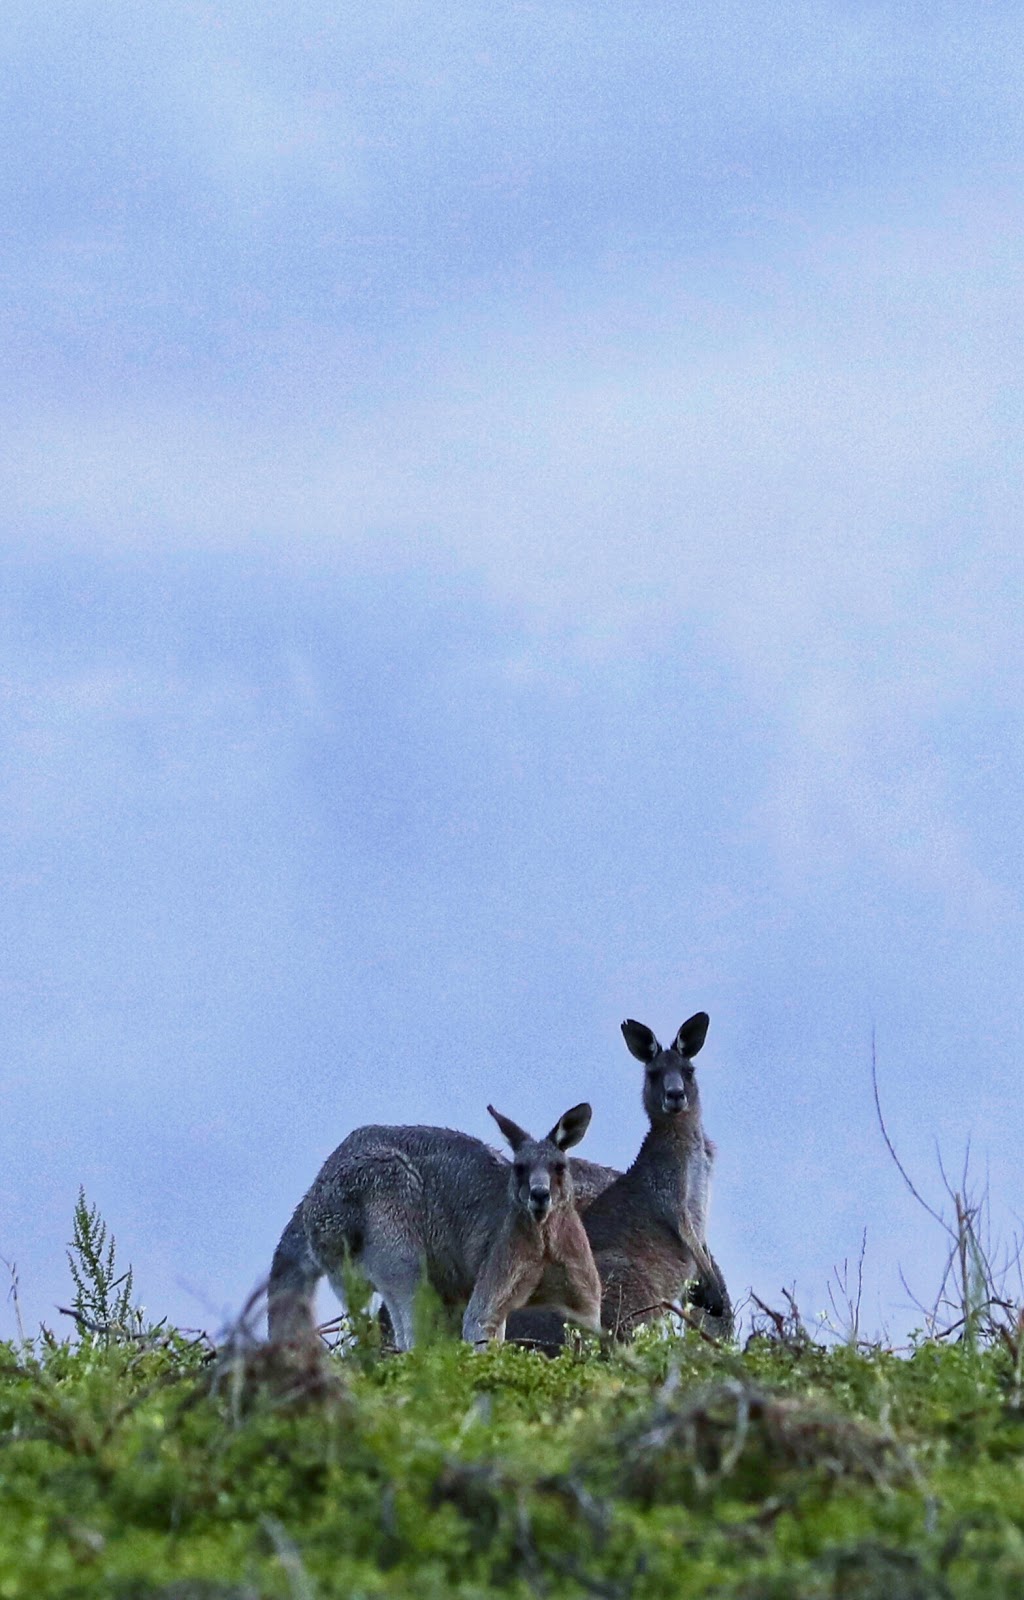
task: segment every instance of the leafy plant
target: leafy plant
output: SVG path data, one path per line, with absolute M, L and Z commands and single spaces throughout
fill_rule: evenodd
M 75 1291 L 71 1311 L 83 1336 L 108 1342 L 136 1335 L 142 1331 L 143 1313 L 133 1302 L 133 1272 L 130 1265 L 120 1274 L 117 1269 L 115 1239 L 100 1216 L 97 1206 L 87 1204 L 84 1189 L 80 1187 L 73 1217 L 73 1237 L 66 1251 Z

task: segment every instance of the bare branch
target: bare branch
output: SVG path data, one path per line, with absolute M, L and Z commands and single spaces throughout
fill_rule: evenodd
M 27 1343 L 21 1312 L 19 1276 L 16 1263 L 0 1256 L 0 1262 L 10 1275 L 11 1282 L 8 1292 L 8 1299 L 12 1302 L 18 1331 L 19 1341 L 23 1345 Z
M 953 1231 L 943 1217 L 933 1209 L 918 1191 L 899 1158 L 888 1132 L 881 1108 L 878 1085 L 875 1030 L 873 1025 L 871 1048 L 871 1071 L 873 1095 L 877 1118 L 884 1141 L 892 1159 L 910 1193 L 924 1209 L 951 1237 L 955 1237 Z
M 57 1306 L 58 1312 L 75 1320 L 79 1327 L 96 1334 L 121 1339 L 140 1341 L 151 1339 L 151 1333 L 128 1329 L 118 1324 L 96 1322 L 75 1309 Z

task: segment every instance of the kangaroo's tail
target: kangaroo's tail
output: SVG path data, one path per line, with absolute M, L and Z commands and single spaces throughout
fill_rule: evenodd
M 315 1333 L 314 1305 L 316 1288 L 323 1272 L 310 1247 L 303 1218 L 303 1206 L 300 1202 L 286 1227 L 274 1253 L 268 1285 L 268 1331 L 271 1342 L 289 1342 L 313 1337 Z

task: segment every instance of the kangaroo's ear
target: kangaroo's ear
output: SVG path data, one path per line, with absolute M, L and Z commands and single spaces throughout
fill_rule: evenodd
M 582 1103 L 565 1112 L 546 1138 L 560 1150 L 564 1150 L 578 1144 L 584 1136 L 591 1121 L 592 1109 L 589 1103 Z
M 621 1025 L 621 1030 L 628 1049 L 638 1059 L 645 1062 L 653 1060 L 659 1053 L 661 1048 L 653 1032 L 644 1025 L 628 1018 Z
M 529 1140 L 530 1136 L 517 1123 L 499 1113 L 493 1106 L 488 1105 L 487 1110 L 494 1119 L 514 1153 L 525 1143 Z
M 673 1047 L 679 1054 L 690 1059 L 697 1054 L 704 1044 L 709 1024 L 709 1017 L 707 1013 L 699 1012 L 686 1021 L 679 1029 Z

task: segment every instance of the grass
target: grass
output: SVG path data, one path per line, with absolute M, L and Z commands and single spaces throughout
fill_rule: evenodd
M 645 1328 L 631 1347 L 566 1349 L 556 1360 L 508 1344 L 476 1352 L 450 1335 L 427 1294 L 419 1307 L 417 1349 L 404 1355 L 384 1355 L 363 1285 L 353 1278 L 334 1347 L 268 1347 L 252 1335 L 255 1301 L 222 1345 L 160 1325 L 146 1330 L 101 1218 L 80 1194 L 70 1251 L 76 1338 L 61 1340 L 49 1332 L 0 1345 L 0 1600 L 358 1600 L 523 1600 L 597 1596 L 609 1600 L 827 1600 L 1017 1600 L 1024 1591 L 1024 1313 L 1004 1289 L 1022 1254 L 1016 1240 L 994 1270 L 985 1196 L 972 1198 L 966 1166 L 958 1187 L 943 1180 L 951 1211 L 931 1207 L 899 1172 L 950 1239 L 948 1269 L 911 1345 L 900 1353 L 863 1338 L 860 1316 L 861 1264 L 836 1271 L 832 1329 L 807 1330 L 791 1293 L 780 1311 L 753 1299 L 752 1331 L 742 1348 L 687 1332 Z
M 311 1600 L 329 1596 L 447 1597 L 526 1596 L 691 1597 L 1012 1597 L 1024 1593 L 1024 1413 L 1013 1337 L 981 1345 L 924 1340 L 906 1355 L 784 1336 L 754 1336 L 745 1349 L 716 1349 L 694 1336 L 645 1335 L 630 1350 L 566 1352 L 554 1361 L 508 1345 L 479 1352 L 438 1337 L 404 1356 L 300 1354 L 234 1341 L 221 1351 L 165 1329 L 149 1338 L 41 1340 L 0 1349 L 0 1600 L 47 1596 L 141 1600 Z

